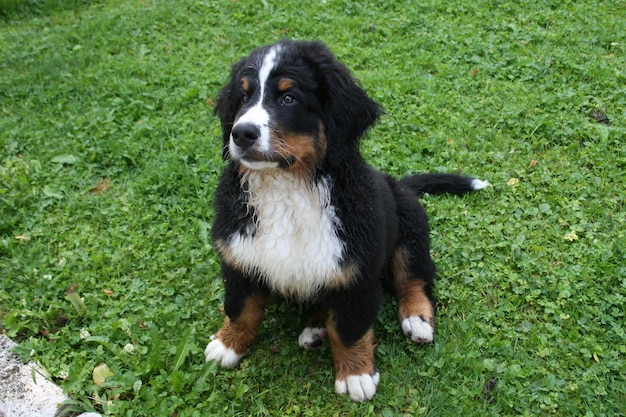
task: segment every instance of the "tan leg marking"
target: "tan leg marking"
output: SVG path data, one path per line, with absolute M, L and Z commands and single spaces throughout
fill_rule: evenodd
M 392 261 L 392 266 L 395 286 L 398 298 L 398 319 L 406 336 L 418 343 L 431 342 L 433 339 L 435 327 L 435 312 L 430 300 L 425 291 L 427 283 L 419 278 L 411 277 L 407 265 L 409 256 L 405 249 L 400 248 L 394 254 Z
M 431 303 L 424 290 L 426 284 L 420 280 L 416 280 L 402 284 L 398 290 L 399 305 L 398 314 L 398 318 L 401 320 L 408 317 L 414 316 L 418 316 L 429 322 L 434 326 L 434 310 Z
M 331 314 L 327 321 L 327 329 L 332 351 L 336 379 L 345 379 L 349 376 L 354 375 L 360 375 L 364 374 L 369 375 L 375 373 L 374 358 L 374 344 L 373 329 L 368 330 L 364 336 L 351 346 L 345 346 L 342 342 L 335 328 L 334 321 Z
M 264 316 L 264 309 L 272 301 L 261 295 L 255 294 L 247 299 L 240 315 L 234 322 L 227 317 L 222 328 L 217 332 L 216 336 L 226 347 L 233 350 L 240 355 L 244 354 L 252 344 L 257 334 L 260 325 Z
M 361 402 L 369 400 L 375 395 L 380 375 L 374 364 L 374 348 L 373 329 L 370 328 L 363 337 L 350 346 L 344 345 L 335 327 L 335 324 L 331 314 L 327 321 L 327 327 L 333 355 L 335 374 L 335 390 L 339 395 L 348 394 L 353 401 Z

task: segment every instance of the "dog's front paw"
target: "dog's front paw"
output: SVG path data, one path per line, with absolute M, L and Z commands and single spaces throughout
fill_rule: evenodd
M 315 327 L 306 327 L 299 336 L 298 340 L 299 346 L 306 350 L 310 350 L 314 349 L 319 348 L 324 344 L 324 340 L 327 336 L 327 332 L 325 328 Z
M 376 391 L 380 376 L 379 372 L 375 371 L 372 375 L 365 374 L 357 375 L 351 375 L 343 379 L 335 379 L 335 390 L 339 395 L 348 394 L 353 401 L 360 402 L 372 399 Z
M 414 342 L 417 343 L 431 343 L 434 339 L 434 327 L 431 322 L 428 321 L 419 316 L 411 316 L 402 320 L 401 326 L 404 334 Z
M 215 335 L 211 336 L 212 341 L 207 346 L 205 350 L 205 358 L 207 362 L 214 360 L 222 367 L 234 368 L 238 365 L 243 355 L 237 354 L 233 349 L 227 348 Z

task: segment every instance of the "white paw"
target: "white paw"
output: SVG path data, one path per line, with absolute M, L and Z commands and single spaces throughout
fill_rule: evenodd
M 471 180 L 471 188 L 474 190 L 478 190 L 486 188 L 491 185 L 488 181 L 482 180 L 475 178 Z
M 218 339 L 213 335 L 211 337 L 212 341 L 207 346 L 205 350 L 205 357 L 206 363 L 214 359 L 220 366 L 224 367 L 233 368 L 237 366 L 243 356 L 238 354 L 232 349 L 228 348 Z
M 346 379 L 339 379 L 335 380 L 335 390 L 339 395 L 348 394 L 353 401 L 360 402 L 372 399 L 376 391 L 380 376 L 379 372 L 377 371 L 372 375 L 365 374 L 348 376 Z
M 414 342 L 417 343 L 428 343 L 434 341 L 434 327 L 427 321 L 418 316 L 412 316 L 407 318 L 402 321 L 401 326 L 404 334 Z
M 322 346 L 327 335 L 326 328 L 310 327 L 306 327 L 299 336 L 298 340 L 299 346 L 306 350 L 311 350 Z

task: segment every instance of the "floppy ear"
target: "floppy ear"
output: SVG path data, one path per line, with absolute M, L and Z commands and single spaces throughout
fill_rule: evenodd
M 231 131 L 235 117 L 241 105 L 241 100 L 234 94 L 238 87 L 239 80 L 237 75 L 246 62 L 247 57 L 232 66 L 230 78 L 227 84 L 219 91 L 214 113 L 220 118 L 222 129 L 223 149 L 222 147 L 223 159 L 228 159 L 228 147 Z
M 344 65 L 334 56 L 326 46 L 319 42 L 310 42 L 308 46 L 313 66 L 317 69 L 318 75 L 322 81 L 324 114 L 324 121 L 327 139 L 327 160 L 331 166 L 340 166 L 348 156 L 358 151 L 359 140 L 363 135 L 376 121 L 382 112 L 382 108 L 366 94 Z

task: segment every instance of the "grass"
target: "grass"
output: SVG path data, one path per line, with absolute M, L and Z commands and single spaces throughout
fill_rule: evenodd
M 2 1 L 0 7 L 0 318 L 3 332 L 20 342 L 19 353 L 37 360 L 74 400 L 73 408 L 127 416 L 281 415 L 315 416 L 416 415 L 430 416 L 543 415 L 626 415 L 626 209 L 626 38 L 623 2 L 492 2 L 484 1 L 378 2 L 322 1 L 310 2 L 176 1 Z M 221 168 L 219 126 L 212 114 L 212 100 L 226 79 L 230 65 L 254 47 L 285 37 L 324 40 L 358 77 L 369 94 L 386 107 L 386 115 L 363 143 L 363 153 L 372 164 L 396 176 L 425 171 L 465 172 L 491 181 L 493 188 L 460 198 L 427 196 L 422 200 L 431 217 L 433 253 L 440 275 L 437 343 L 422 348 L 408 343 L 397 328 L 393 300 L 388 300 L 377 325 L 377 360 L 382 376 L 377 396 L 370 403 L 356 404 L 334 394 L 330 351 L 302 352 L 295 342 L 304 318 L 287 304 L 273 307 L 254 347 L 237 370 L 223 370 L 204 363 L 202 350 L 222 320 L 219 262 L 209 240 L 212 215 L 212 195 Z

